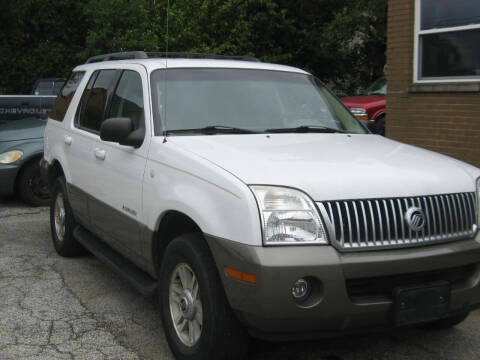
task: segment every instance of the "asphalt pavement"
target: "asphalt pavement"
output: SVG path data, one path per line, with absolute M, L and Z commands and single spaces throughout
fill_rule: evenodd
M 14 200 L 6 201 L 0 199 L 0 360 L 17 359 L 89 359 L 152 359 L 173 360 L 163 332 L 156 299 L 146 299 L 129 287 L 127 283 L 92 256 L 69 259 L 62 258 L 55 253 L 51 244 L 48 208 L 30 208 Z M 377 334 L 363 334 L 339 338 L 306 342 L 272 343 L 256 340 L 252 342 L 249 358 L 255 360 L 439 360 L 453 359 L 457 360 L 480 359 L 480 312 L 474 312 L 465 322 L 451 330 L 431 331 L 416 329 L 403 329 Z

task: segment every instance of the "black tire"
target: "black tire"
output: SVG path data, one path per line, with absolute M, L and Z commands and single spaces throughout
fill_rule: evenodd
M 32 206 L 48 206 L 50 202 L 50 196 L 47 184 L 44 183 L 40 175 L 40 167 L 38 161 L 35 160 L 24 165 L 19 174 L 17 181 L 17 190 L 20 197 L 24 202 Z
M 248 335 L 235 317 L 229 305 L 220 279 L 208 246 L 200 235 L 192 234 L 187 234 L 174 239 L 167 247 L 163 259 L 160 271 L 159 297 L 164 330 L 171 349 L 177 360 L 206 360 L 243 359 L 248 351 Z M 175 270 L 179 264 L 187 264 L 192 270 L 198 282 L 203 318 L 200 336 L 194 345 L 189 347 L 183 343 L 174 326 L 170 306 L 170 282 Z
M 381 115 L 376 119 L 375 124 L 376 130 L 376 134 L 378 134 L 384 136 L 385 136 L 385 129 L 386 115 Z
M 77 242 L 73 236 L 73 231 L 77 225 L 74 218 L 68 199 L 65 179 L 63 176 L 56 179 L 52 187 L 51 193 L 50 214 L 50 222 L 51 232 L 54 248 L 58 254 L 64 257 L 70 257 L 82 255 L 86 253 L 86 250 Z M 55 212 L 57 200 L 61 197 L 63 199 L 64 209 L 64 230 L 63 239 L 60 238 L 56 228 L 55 221 L 56 216 Z
M 468 317 L 470 313 L 468 312 L 463 312 L 458 314 L 457 314 L 448 318 L 434 321 L 426 324 L 422 327 L 429 330 L 437 330 L 448 329 L 453 327 L 461 323 Z

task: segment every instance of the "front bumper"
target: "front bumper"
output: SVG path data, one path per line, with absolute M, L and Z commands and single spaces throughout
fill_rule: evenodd
M 379 329 L 393 326 L 392 313 L 392 296 L 371 296 L 367 293 L 381 279 L 388 282 L 390 277 L 395 279 L 407 274 L 422 274 L 447 269 L 461 269 L 462 278 L 452 282 L 452 291 L 449 312 L 453 314 L 472 309 L 480 305 L 480 235 L 473 239 L 417 248 L 342 254 L 330 246 L 264 247 L 249 246 L 218 238 L 207 236 L 207 240 L 214 256 L 230 304 L 240 319 L 254 336 L 270 339 L 288 339 L 330 336 L 367 329 Z M 307 308 L 297 305 L 292 298 L 291 289 L 296 280 L 307 276 L 319 280 L 318 303 Z M 225 265 L 257 276 L 257 283 L 253 285 L 228 277 L 225 272 Z M 360 284 L 368 284 L 361 288 L 366 290 L 364 296 L 353 295 L 349 284 L 356 281 Z
M 0 197 L 4 197 L 13 196 L 15 189 L 15 183 L 18 172 L 20 167 L 17 165 L 11 164 L 13 165 L 0 164 Z

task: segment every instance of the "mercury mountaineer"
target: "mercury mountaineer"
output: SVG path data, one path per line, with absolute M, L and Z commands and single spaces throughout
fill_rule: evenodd
M 273 340 L 283 340 L 337 335 L 352 332 L 420 324 L 430 327 L 454 327 L 480 304 L 480 264 L 479 205 L 480 169 L 442 155 L 371 134 L 317 78 L 300 69 L 257 61 L 251 57 L 232 58 L 213 56 L 167 58 L 142 52 L 101 54 L 74 68 L 67 90 L 61 92 L 46 125 L 42 173 L 51 188 L 51 229 L 54 247 L 61 256 L 77 256 L 87 249 L 113 268 L 144 295 L 158 295 L 165 334 L 177 359 L 238 359 L 246 353 L 248 335 Z

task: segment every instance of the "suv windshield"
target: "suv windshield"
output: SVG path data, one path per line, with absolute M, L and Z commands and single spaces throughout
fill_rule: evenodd
M 372 83 L 366 90 L 366 95 L 381 95 L 385 96 L 387 93 L 387 84 L 386 79 L 382 78 L 381 78 Z
M 183 68 L 179 69 L 157 70 L 152 73 L 151 80 L 156 135 L 160 135 L 165 131 L 179 135 L 229 133 L 228 128 L 233 128 L 232 133 L 277 132 L 313 132 L 320 132 L 319 128 L 342 132 L 366 134 L 367 132 L 341 103 L 329 90 L 311 75 L 278 71 L 241 69 Z

